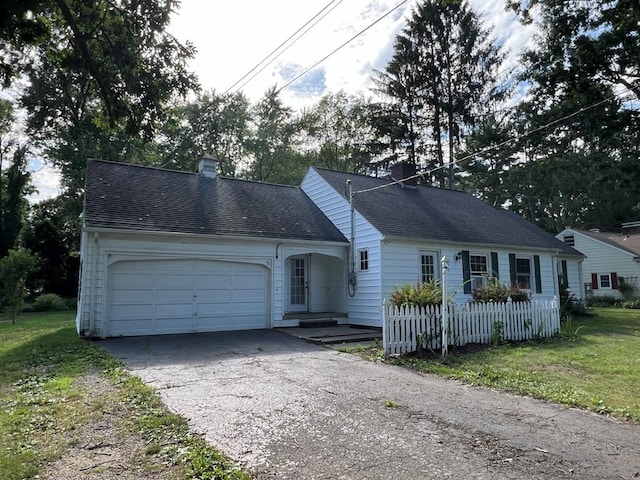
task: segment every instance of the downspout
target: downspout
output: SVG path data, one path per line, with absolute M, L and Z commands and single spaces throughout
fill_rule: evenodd
M 348 186 L 349 194 L 350 216 L 350 270 L 348 274 L 348 293 L 351 298 L 355 295 L 357 279 L 356 280 L 355 261 L 355 220 L 355 212 L 353 202 L 353 188 L 350 180 L 346 180 L 346 185 Z

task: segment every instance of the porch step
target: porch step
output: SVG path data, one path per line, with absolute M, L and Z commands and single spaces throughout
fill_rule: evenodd
M 333 327 L 338 324 L 337 320 L 330 318 L 314 318 L 316 319 L 302 320 L 302 318 L 299 322 L 299 328 L 322 328 Z
M 373 333 L 367 333 L 347 335 L 332 336 L 320 337 L 312 337 L 308 339 L 309 342 L 320 344 L 331 344 L 354 343 L 358 343 L 366 341 L 370 341 L 381 340 L 381 335 Z

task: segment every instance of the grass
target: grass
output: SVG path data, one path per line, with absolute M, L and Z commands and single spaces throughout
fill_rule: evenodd
M 388 362 L 458 380 L 473 385 L 481 385 L 586 409 L 640 423 L 640 382 L 638 378 L 640 370 L 640 311 L 610 308 L 599 308 L 595 317 L 578 317 L 563 328 L 564 336 L 536 343 L 502 344 L 464 353 L 455 349 L 444 362 L 437 356 L 419 358 L 408 356 L 387 360 Z M 369 359 L 381 358 L 382 352 L 380 347 L 351 349 L 355 353 Z
M 117 401 L 126 406 L 131 415 L 124 420 L 124 428 L 142 437 L 148 446 L 144 454 L 158 458 L 163 465 L 178 465 L 182 478 L 197 479 L 249 479 L 248 475 L 235 467 L 231 462 L 197 435 L 191 435 L 184 419 L 167 411 L 154 391 L 140 380 L 127 374 L 122 364 L 97 344 L 77 338 L 73 322 L 74 312 L 24 314 L 14 326 L 7 317 L 0 316 L 0 427 L 0 470 L 3 480 L 17 480 L 36 476 L 43 464 L 61 457 L 78 439 L 68 440 L 67 434 L 89 419 L 99 405 L 92 405 L 86 401 L 87 392 L 76 380 L 91 371 L 101 371 L 117 389 Z

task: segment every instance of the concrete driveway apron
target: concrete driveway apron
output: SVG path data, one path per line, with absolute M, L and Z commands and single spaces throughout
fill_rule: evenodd
M 169 409 L 187 418 L 194 429 L 260 479 L 414 479 L 434 478 L 513 479 L 531 478 L 540 479 L 630 479 L 640 477 L 640 425 L 618 422 L 598 415 L 540 401 L 466 385 L 380 363 L 369 362 L 274 331 L 239 332 L 111 339 L 102 342 L 103 346 L 126 362 L 129 371 L 157 389 Z

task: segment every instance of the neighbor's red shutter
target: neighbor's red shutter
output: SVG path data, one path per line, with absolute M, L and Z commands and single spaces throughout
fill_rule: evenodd
M 592 273 L 591 275 L 592 283 L 592 289 L 598 289 L 598 276 L 596 273 Z
M 618 279 L 617 274 L 616 272 L 612 272 L 611 274 L 610 272 L 611 280 L 611 285 L 612 289 L 618 289 Z

